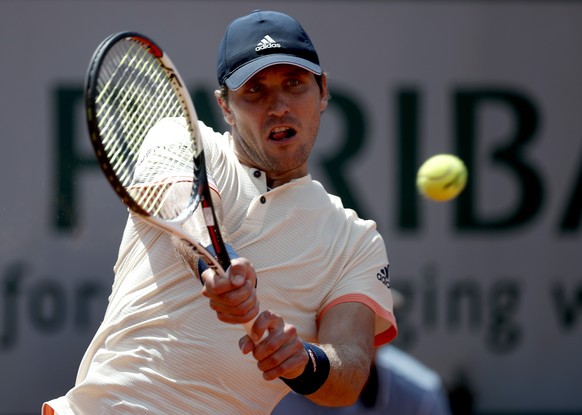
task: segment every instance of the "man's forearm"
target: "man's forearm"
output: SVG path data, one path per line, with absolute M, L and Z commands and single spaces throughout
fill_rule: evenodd
M 327 355 L 330 362 L 330 371 L 328 379 L 317 392 L 306 396 L 315 403 L 325 406 L 346 406 L 355 403 L 368 378 L 373 355 L 373 351 L 366 350 L 352 345 L 318 345 Z

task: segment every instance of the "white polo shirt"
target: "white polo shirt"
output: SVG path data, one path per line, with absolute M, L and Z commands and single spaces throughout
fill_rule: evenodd
M 200 283 L 177 256 L 169 236 L 130 214 L 114 269 L 116 276 L 105 317 L 81 363 L 75 386 L 64 396 L 48 403 L 59 414 L 126 414 L 130 413 L 177 414 L 268 414 L 289 390 L 281 380 L 265 382 L 252 357 L 243 355 L 238 348 L 238 339 L 244 335 L 243 327 L 220 322 L 202 295 Z M 221 135 L 201 125 L 208 168 L 221 195 L 224 213 L 224 229 L 240 256 L 248 258 L 256 269 L 258 281 L 257 293 L 263 310 L 270 309 L 298 328 L 299 335 L 306 341 L 317 341 L 317 322 L 325 312 L 336 304 L 355 301 L 368 305 L 376 314 L 376 345 L 387 343 L 396 336 L 396 326 L 392 311 L 392 297 L 389 289 L 388 266 L 384 243 L 373 222 L 359 219 L 353 211 L 343 208 L 339 199 L 326 193 L 321 184 L 307 176 L 268 191 L 264 173 L 241 165 L 233 154 L 231 134 Z M 184 126 L 175 120 L 153 128 L 162 140 L 185 138 Z

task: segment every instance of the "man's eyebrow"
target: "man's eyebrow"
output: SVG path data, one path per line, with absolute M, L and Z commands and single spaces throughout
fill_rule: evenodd
M 298 67 L 292 67 L 294 68 L 290 68 L 286 71 L 283 73 L 287 76 L 301 76 L 308 75 L 312 72 L 309 72 L 308 70 Z
M 289 65 L 289 68 L 281 72 L 282 75 L 286 77 L 293 77 L 306 76 L 310 74 L 311 72 L 303 68 L 298 67 Z M 248 80 L 251 81 L 259 82 L 265 79 L 269 76 L 265 72 L 261 71 Z

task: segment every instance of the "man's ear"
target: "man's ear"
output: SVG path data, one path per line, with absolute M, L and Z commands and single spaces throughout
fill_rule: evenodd
M 224 120 L 228 125 L 233 126 L 234 124 L 234 119 L 230 108 L 227 101 L 226 100 L 222 98 L 221 93 L 218 89 L 214 93 L 215 97 L 220 108 L 222 112 Z
M 329 93 L 327 85 L 327 77 L 324 73 L 322 76 L 321 83 L 321 95 L 320 108 L 320 112 L 322 113 L 326 110 L 328 103 L 329 97 Z

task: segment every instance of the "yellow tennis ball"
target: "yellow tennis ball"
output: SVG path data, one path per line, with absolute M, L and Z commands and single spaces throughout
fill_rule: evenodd
M 455 156 L 450 154 L 438 154 L 427 159 L 421 166 L 418 171 L 416 181 L 419 192 L 423 195 L 432 200 L 441 202 L 450 200 L 456 197 L 465 187 L 467 180 L 467 170 L 465 165 L 462 160 Z

